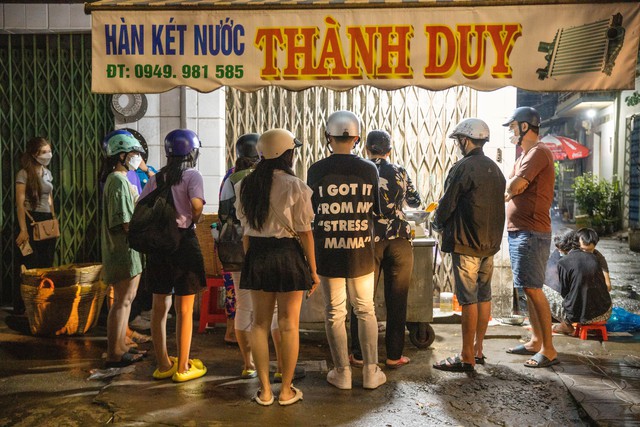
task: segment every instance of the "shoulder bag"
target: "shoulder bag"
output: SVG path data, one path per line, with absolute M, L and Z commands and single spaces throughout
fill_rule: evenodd
M 35 221 L 29 212 L 25 210 L 26 215 L 28 216 L 31 221 L 31 225 L 33 229 L 33 240 L 38 241 L 45 240 L 58 237 L 60 236 L 59 221 L 55 216 L 51 219 L 42 221 Z

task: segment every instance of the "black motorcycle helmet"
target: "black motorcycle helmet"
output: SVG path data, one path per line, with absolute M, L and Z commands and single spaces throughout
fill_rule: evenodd
M 515 121 L 519 123 L 525 122 L 529 124 L 530 126 L 539 127 L 541 122 L 541 117 L 538 111 L 534 108 L 524 106 L 526 107 L 520 107 L 515 109 L 512 115 L 502 126 L 508 126 L 511 122 Z
M 250 133 L 242 135 L 237 139 L 235 149 L 236 147 L 236 158 L 246 157 L 248 158 L 257 159 L 259 158 L 259 154 L 256 148 L 257 143 L 259 138 L 259 134 L 255 133 Z

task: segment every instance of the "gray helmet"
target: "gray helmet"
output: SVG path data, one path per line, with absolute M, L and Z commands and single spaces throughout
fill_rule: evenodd
M 482 140 L 486 141 L 489 140 L 490 134 L 488 125 L 482 120 L 475 118 L 467 118 L 458 123 L 448 138 L 454 138 L 460 136 L 467 137 L 476 140 Z
M 259 134 L 255 133 L 248 133 L 240 136 L 236 142 L 235 149 L 236 147 L 236 158 L 246 157 L 247 158 L 252 158 L 256 159 L 259 158 L 259 154 L 256 148 L 257 143 L 259 138 Z
M 369 132 L 366 139 L 366 146 L 368 150 L 372 153 L 377 154 L 385 154 L 391 151 L 392 146 L 391 143 L 391 137 L 387 131 L 381 130 L 374 130 Z
M 515 121 L 519 123 L 524 122 L 528 123 L 531 126 L 539 127 L 541 122 L 541 117 L 538 111 L 531 107 L 520 107 L 515 109 L 512 115 L 502 126 L 508 126 Z
M 326 125 L 326 136 L 343 137 L 349 136 L 354 137 L 359 137 L 361 132 L 361 125 L 359 117 L 351 111 L 341 110 L 333 113 L 328 117 Z

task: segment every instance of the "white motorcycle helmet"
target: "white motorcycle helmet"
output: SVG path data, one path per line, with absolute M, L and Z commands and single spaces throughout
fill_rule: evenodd
M 457 124 L 449 136 L 449 138 L 466 137 L 475 140 L 488 141 L 490 137 L 490 133 L 488 125 L 482 120 L 475 118 L 467 118 Z

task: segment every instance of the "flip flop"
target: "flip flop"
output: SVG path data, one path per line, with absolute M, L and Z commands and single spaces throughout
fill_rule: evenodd
M 388 360 L 385 364 L 386 367 L 390 369 L 397 369 L 411 362 L 410 358 L 409 358 L 405 356 L 400 356 L 402 357 L 395 362 L 389 363 Z
M 131 347 L 128 349 L 128 353 L 131 354 L 136 355 L 140 355 L 144 358 L 147 354 L 147 350 L 141 350 L 135 347 Z
M 528 349 L 522 344 L 507 350 L 505 351 L 510 354 L 523 355 L 534 355 L 538 352 L 531 350 Z
M 453 358 L 449 357 L 443 360 L 436 364 L 432 364 L 433 368 L 444 371 L 455 372 L 474 372 L 474 367 L 472 364 L 464 362 L 461 360 L 459 355 L 455 355 Z
M 142 360 L 142 356 L 129 353 L 124 353 L 121 357 L 119 361 L 108 361 L 110 360 L 105 361 L 105 368 L 116 368 L 125 367 Z
M 280 406 L 286 406 L 291 405 L 301 400 L 303 400 L 303 392 L 292 385 L 291 390 L 295 393 L 293 397 L 285 401 L 281 401 L 281 400 L 278 401 Z
M 484 355 L 480 357 L 475 357 L 475 363 L 477 364 L 484 365 L 486 357 Z
M 265 401 L 261 400 L 260 396 L 261 390 L 262 389 L 258 389 L 255 394 L 252 398 L 252 400 L 262 406 L 269 406 L 273 404 L 275 400 L 275 399 L 272 392 L 271 400 Z
M 139 344 L 150 342 L 152 341 L 152 337 L 149 335 L 142 334 L 135 331 L 133 331 L 132 335 L 129 337 L 134 343 Z
M 534 368 L 543 368 L 550 367 L 554 365 L 559 364 L 560 362 L 557 357 L 555 359 L 551 360 L 541 353 L 537 353 L 523 364 L 525 367 Z

